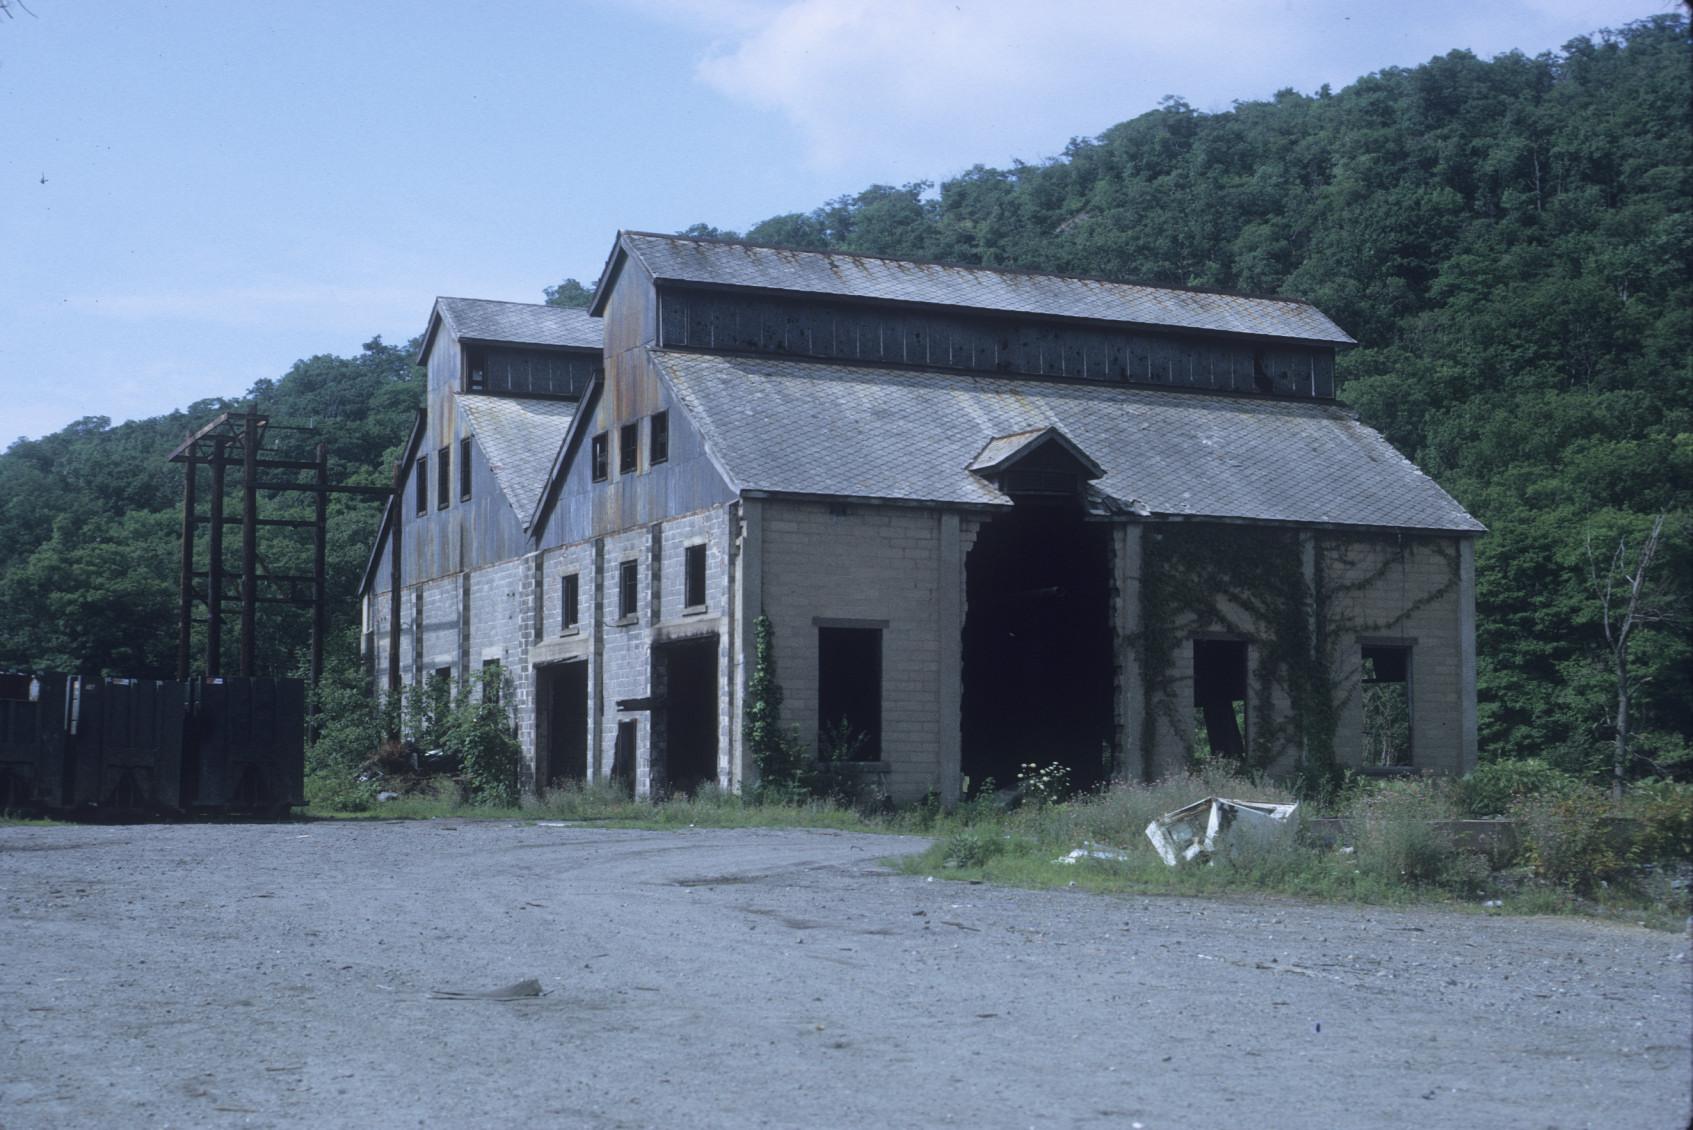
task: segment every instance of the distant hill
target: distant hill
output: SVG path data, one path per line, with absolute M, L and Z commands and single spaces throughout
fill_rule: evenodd
M 1561 51 L 1482 60 L 1462 51 L 1307 96 L 1289 90 L 1212 115 L 1173 99 L 1039 164 L 975 169 L 937 185 L 880 186 L 758 223 L 744 235 L 763 242 L 1297 296 L 1313 300 L 1361 342 L 1341 359 L 1342 396 L 1492 528 L 1477 552 L 1483 757 L 1542 755 L 1575 770 L 1603 763 L 1612 691 L 1588 575 L 1589 543 L 1603 565 L 1620 538 L 1668 512 L 1669 547 L 1656 568 L 1671 600 L 1693 600 L 1693 285 L 1693 152 L 1687 20 L 1665 15 L 1568 43 Z M 96 417 L 0 454 L 0 664 L 144 673 L 171 667 L 180 471 L 162 462 L 184 432 L 223 406 L 203 401 L 169 415 L 116 427 Z M 358 358 L 315 357 L 247 393 L 276 416 L 317 420 L 347 476 L 383 484 L 422 388 L 405 351 L 373 341 Z M 1691 771 L 1693 654 L 1685 631 L 1660 626 L 1642 633 L 1637 646 L 1639 751 L 1663 768 Z M 372 504 L 336 500 L 331 559 L 345 626 L 375 519 Z M 278 619 L 264 641 L 272 669 L 297 661 L 304 629 Z M 578 305 L 586 291 L 569 279 L 548 295 Z

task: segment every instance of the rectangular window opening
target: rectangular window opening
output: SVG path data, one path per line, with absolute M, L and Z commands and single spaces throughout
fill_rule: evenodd
M 471 451 L 472 441 L 468 436 L 460 440 L 459 451 L 459 493 L 461 501 L 467 501 L 471 498 L 472 488 Z
M 562 577 L 561 598 L 561 629 L 567 632 L 577 630 L 579 623 L 579 574 L 572 573 Z
M 636 617 L 637 612 L 638 561 L 632 559 L 621 562 L 619 569 L 619 620 Z
M 428 460 L 426 455 L 421 455 L 416 458 L 415 469 L 415 482 L 414 486 L 415 494 L 416 512 L 420 517 L 427 512 L 428 504 Z
M 668 414 L 666 410 L 653 414 L 650 420 L 649 455 L 649 463 L 655 465 L 668 461 Z
M 639 423 L 631 423 L 621 426 L 619 434 L 619 465 L 620 475 L 633 473 L 639 468 Z
M 1406 767 L 1412 763 L 1411 648 L 1405 646 L 1365 645 L 1362 650 L 1363 765 L 1371 767 Z
M 819 755 L 830 761 L 879 761 L 882 755 L 882 629 L 875 628 L 818 627 Z
M 706 545 L 700 544 L 685 547 L 684 576 L 684 606 L 688 609 L 704 608 L 706 601 Z
M 607 433 L 602 432 L 593 437 L 591 443 L 591 477 L 593 481 L 598 482 L 605 481 L 608 477 L 608 446 L 609 442 Z
M 502 683 L 501 662 L 497 657 L 483 660 L 481 670 L 483 698 L 485 702 L 496 704 L 501 701 L 501 691 Z
M 451 499 L 450 491 L 451 487 L 450 460 L 451 446 L 443 446 L 438 453 L 437 480 L 437 508 L 444 509 L 449 506 Z
M 1245 760 L 1248 729 L 1247 693 L 1248 679 L 1248 646 L 1244 640 L 1193 640 L 1193 703 L 1194 711 L 1193 756 L 1196 763 L 1221 758 L 1239 763 Z
M 466 350 L 465 356 L 467 392 L 483 392 L 487 386 L 487 353 L 483 349 Z

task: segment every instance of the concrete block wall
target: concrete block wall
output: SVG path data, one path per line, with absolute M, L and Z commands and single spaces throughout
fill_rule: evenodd
M 784 690 L 783 721 L 798 726 L 802 738 L 815 747 L 818 727 L 818 621 L 861 621 L 867 626 L 882 624 L 882 759 L 886 791 L 897 801 L 910 802 L 942 786 L 942 737 L 949 737 L 954 751 L 959 722 L 956 687 L 961 674 L 955 661 L 942 671 L 942 633 L 962 631 L 962 568 L 942 568 L 940 511 L 910 507 L 774 502 L 765 504 L 761 530 L 762 606 L 772 624 L 778 677 Z M 953 585 L 949 606 L 959 609 L 957 623 L 939 624 L 943 585 Z
M 1309 569 L 1320 554 L 1326 589 L 1332 595 L 1327 611 L 1338 713 L 1334 749 L 1340 765 L 1358 765 L 1362 749 L 1361 644 L 1400 641 L 1412 647 L 1413 768 L 1459 774 L 1473 764 L 1473 746 L 1464 742 L 1464 697 L 1468 678 L 1465 674 L 1461 587 L 1458 582 L 1458 540 L 1449 538 L 1361 534 L 1351 537 L 1325 530 L 1307 535 Z M 1155 778 L 1182 770 L 1191 759 L 1193 704 L 1193 639 L 1227 629 L 1191 614 L 1178 618 L 1166 698 L 1152 702 L 1154 739 L 1148 776 Z M 1225 620 L 1242 629 L 1248 645 L 1248 743 L 1257 727 L 1290 717 L 1292 706 L 1284 687 L 1273 685 L 1266 699 L 1256 675 L 1262 641 L 1273 628 L 1256 621 L 1226 597 L 1217 604 Z M 1302 751 L 1288 741 L 1277 750 L 1268 770 L 1274 775 L 1291 773 Z M 1125 737 L 1131 751 L 1140 744 L 1138 719 Z
M 740 706 L 734 678 L 735 667 L 731 580 L 732 534 L 730 513 L 727 508 L 713 508 L 667 520 L 661 526 L 657 631 L 670 640 L 715 633 L 717 640 L 718 707 L 718 785 L 725 789 L 736 788 L 733 751 L 734 717 Z M 705 546 L 705 605 L 692 608 L 686 606 L 685 555 L 689 547 L 698 545 Z
M 1462 710 L 1465 687 L 1458 539 L 1407 536 L 1346 543 L 1324 556 L 1330 585 L 1337 589 L 1367 581 L 1367 587 L 1343 594 L 1337 602 L 1337 619 L 1347 627 L 1335 638 L 1336 674 L 1342 699 L 1336 736 L 1337 757 L 1345 764 L 1357 764 L 1361 760 L 1363 736 L 1361 672 L 1363 643 L 1408 645 L 1411 652 L 1410 690 L 1413 769 L 1460 774 L 1473 765 L 1473 752 L 1466 752 Z

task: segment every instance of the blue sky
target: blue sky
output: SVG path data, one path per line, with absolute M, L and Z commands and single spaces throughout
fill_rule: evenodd
M 1484 57 L 1515 48 L 1533 53 L 1676 6 L 1673 0 L 1419 0 L 1414 4 L 1328 0 L 713 0 L 491 0 L 21 0 L 0 3 L 0 444 L 53 431 L 82 416 L 147 417 L 207 396 L 232 395 L 314 353 L 351 353 L 374 334 L 396 343 L 419 332 L 437 293 L 531 301 L 565 276 L 594 279 L 618 227 L 673 231 L 699 221 L 734 229 L 874 184 L 944 179 L 973 165 L 1040 160 L 1176 94 L 1207 111 L 1290 87 L 1306 92 L 1465 46 Z

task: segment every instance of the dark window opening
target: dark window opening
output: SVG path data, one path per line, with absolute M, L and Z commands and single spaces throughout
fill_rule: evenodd
M 652 416 L 650 422 L 649 453 L 649 462 L 654 465 L 666 462 L 668 458 L 668 412 L 661 411 Z
M 684 553 L 685 557 L 684 568 L 684 606 L 691 609 L 704 607 L 706 603 L 706 545 L 686 546 Z
M 578 629 L 579 622 L 579 574 L 573 573 L 562 577 L 561 596 L 561 628 L 566 632 Z
M 438 453 L 437 480 L 437 508 L 443 509 L 448 507 L 450 503 L 451 474 L 450 462 L 451 446 L 443 446 Z
M 971 794 L 1015 787 L 1026 764 L 1064 766 L 1072 789 L 1087 790 L 1109 779 L 1115 765 L 1114 646 L 1111 615 L 1111 546 L 1108 526 L 1086 522 L 1079 506 L 1026 498 L 984 526 L 966 561 L 966 621 L 963 636 L 962 768 Z
M 496 657 L 482 661 L 482 686 L 484 702 L 498 704 L 501 700 L 502 681 L 501 662 Z
M 466 350 L 465 359 L 467 376 L 466 381 L 467 390 L 471 392 L 481 392 L 487 388 L 487 353 L 483 349 Z
M 431 679 L 437 685 L 450 684 L 452 677 L 452 668 L 449 666 L 444 666 L 435 669 L 432 674 Z
M 636 617 L 637 612 L 637 581 L 638 563 L 634 560 L 621 562 L 619 570 L 619 620 Z
M 1412 765 L 1411 648 L 1403 646 L 1366 646 L 1362 648 L 1363 765 L 1374 767 L 1399 767 Z
M 472 442 L 468 436 L 460 440 L 459 451 L 459 492 L 461 501 L 467 501 L 471 498 L 472 490 L 471 448 Z
M 428 462 L 426 454 L 417 457 L 415 468 L 415 478 L 416 512 L 420 517 L 426 513 L 428 506 Z
M 639 457 L 639 423 L 632 423 L 621 426 L 619 434 L 619 465 L 620 475 L 633 473 L 638 469 Z
M 879 761 L 882 750 L 882 629 L 874 628 L 818 627 L 819 753 L 829 760 Z
M 605 481 L 608 476 L 608 435 L 604 432 L 594 435 L 591 444 L 591 479 L 596 482 Z
M 1244 640 L 1194 640 L 1193 645 L 1194 727 L 1193 746 L 1195 761 L 1219 758 L 1240 762 L 1245 760 L 1247 727 L 1248 646 Z

